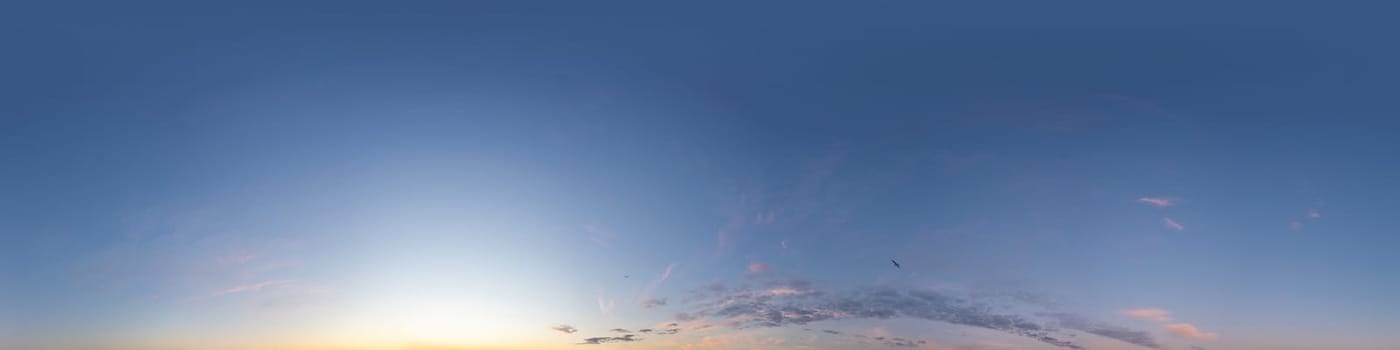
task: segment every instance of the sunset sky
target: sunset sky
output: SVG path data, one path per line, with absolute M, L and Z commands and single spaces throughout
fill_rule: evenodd
M 1400 222 L 1400 109 L 1396 8 L 1269 3 L 1184 7 L 1158 2 L 944 4 L 935 2 L 594 2 L 590 1 L 272 2 L 17 1 L 0 4 L 0 350 L 194 350 L 564 349 L 1291 350 L 1400 349 Z

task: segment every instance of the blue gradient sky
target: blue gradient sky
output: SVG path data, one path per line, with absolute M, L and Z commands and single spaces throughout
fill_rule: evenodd
M 1400 203 L 1395 83 L 1400 76 L 1389 7 L 1322 8 L 1278 2 L 1202 7 L 1123 3 L 962 5 L 767 3 L 754 4 L 442 2 L 403 4 L 340 2 L 298 4 L 10 3 L 0 5 L 0 343 L 0 349 L 865 349 L 1393 349 L 1400 345 L 1400 277 L 1394 214 Z

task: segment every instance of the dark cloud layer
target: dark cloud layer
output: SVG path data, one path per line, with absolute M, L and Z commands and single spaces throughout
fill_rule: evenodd
M 898 337 L 886 338 L 888 337 L 876 337 L 875 340 L 880 342 L 884 345 L 892 347 L 900 347 L 913 348 L 926 343 L 924 340 L 911 340 Z
M 667 305 L 667 298 L 649 298 L 641 301 L 640 305 L 644 308 L 648 309 L 656 307 L 663 306 Z
M 593 345 L 609 343 L 624 342 L 632 342 L 644 340 L 644 338 L 639 338 L 632 334 L 626 334 L 626 335 L 615 337 L 597 337 L 587 338 L 579 344 L 584 345 Z
M 551 329 L 562 333 L 571 334 L 577 332 L 577 329 L 571 326 L 567 325 L 559 325 L 557 326 L 551 327 Z
M 1097 335 L 1153 349 L 1161 349 L 1161 347 L 1150 334 L 1144 331 L 1130 329 L 1123 327 L 1099 323 L 1090 322 L 1082 317 L 1076 315 L 1065 313 L 1048 313 L 1043 315 L 1048 316 L 1058 321 L 1058 326 L 1064 328 L 1078 330 Z
M 610 332 L 621 333 L 624 335 L 612 337 L 597 337 L 585 338 L 582 342 L 577 344 L 584 345 L 594 345 L 610 343 L 628 342 L 632 342 L 644 340 L 646 338 L 641 338 L 627 329 L 621 328 L 614 328 L 609 330 Z M 651 328 L 640 329 L 636 332 L 653 335 L 673 335 L 679 333 L 681 329 L 677 328 L 678 324 L 674 323 L 667 324 L 668 328 L 658 329 L 649 329 Z
M 1069 339 L 1062 329 L 1076 330 L 1152 349 L 1163 348 L 1149 333 L 1113 325 L 1091 322 L 1077 315 L 1066 313 L 1038 313 L 1025 315 L 1002 311 L 992 305 L 927 290 L 906 290 L 890 288 L 876 288 L 828 294 L 813 288 L 811 283 L 798 280 L 769 283 L 764 290 L 703 288 L 709 294 L 689 311 L 676 314 L 676 320 L 687 321 L 706 319 L 722 320 L 724 325 L 738 329 L 799 326 L 815 322 L 843 319 L 919 319 L 994 330 L 1028 338 L 1058 347 L 1079 350 L 1086 349 Z M 925 341 L 894 337 L 867 338 L 891 347 L 916 347 Z M 640 329 L 638 333 L 657 334 L 674 334 L 679 331 L 673 322 L 667 329 Z M 822 330 L 830 334 L 841 334 L 833 330 Z M 601 340 L 605 342 L 634 340 Z
M 914 318 L 996 330 L 1036 339 L 1049 344 L 1074 349 L 1083 349 L 1072 342 L 1055 338 L 1052 331 L 1032 320 L 1018 315 L 997 313 L 987 306 L 929 291 L 916 290 L 906 291 L 884 288 L 823 297 L 805 298 L 800 296 L 815 295 L 794 287 L 809 287 L 803 284 L 782 289 L 783 293 L 751 293 L 732 295 L 713 307 L 700 313 L 728 319 L 739 319 L 738 328 L 759 327 L 781 327 L 837 319 L 854 318 L 877 319 Z M 903 346 L 904 342 L 887 342 Z

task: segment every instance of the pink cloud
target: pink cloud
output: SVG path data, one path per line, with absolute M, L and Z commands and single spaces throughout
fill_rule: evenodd
M 760 262 L 754 262 L 749 265 L 748 269 L 748 273 L 753 274 L 761 274 L 769 270 L 770 266 L 768 264 Z
M 1219 336 L 1215 333 L 1210 333 L 1202 332 L 1193 325 L 1186 323 L 1174 323 L 1165 325 L 1168 332 L 1172 334 L 1180 337 L 1198 340 L 1213 340 Z
M 1135 318 L 1162 322 L 1171 321 L 1170 312 L 1160 309 L 1154 309 L 1150 308 L 1148 309 L 1136 309 L 1124 310 L 1120 312 L 1122 315 Z
M 1152 205 L 1157 207 L 1162 208 L 1173 206 L 1177 204 L 1179 200 L 1174 198 L 1160 197 L 1143 197 L 1136 200 L 1137 202 Z
M 1164 216 L 1163 221 L 1164 225 L 1171 230 L 1180 231 L 1184 229 L 1184 226 L 1178 222 L 1170 218 L 1165 218 Z

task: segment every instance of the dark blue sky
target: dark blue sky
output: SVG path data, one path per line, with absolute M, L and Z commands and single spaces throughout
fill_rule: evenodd
M 365 349 L 437 346 L 473 349 L 578 347 L 839 349 L 884 346 L 936 349 L 1086 348 L 1233 349 L 1388 349 L 1400 343 L 1389 327 L 1400 322 L 1393 215 L 1400 203 L 1395 82 L 1400 80 L 1392 5 L 1265 2 L 1185 6 L 1161 3 L 1003 3 L 972 5 L 916 3 L 428 2 L 401 4 L 342 1 L 317 3 L 39 2 L 0 4 L 0 308 L 0 348 Z

